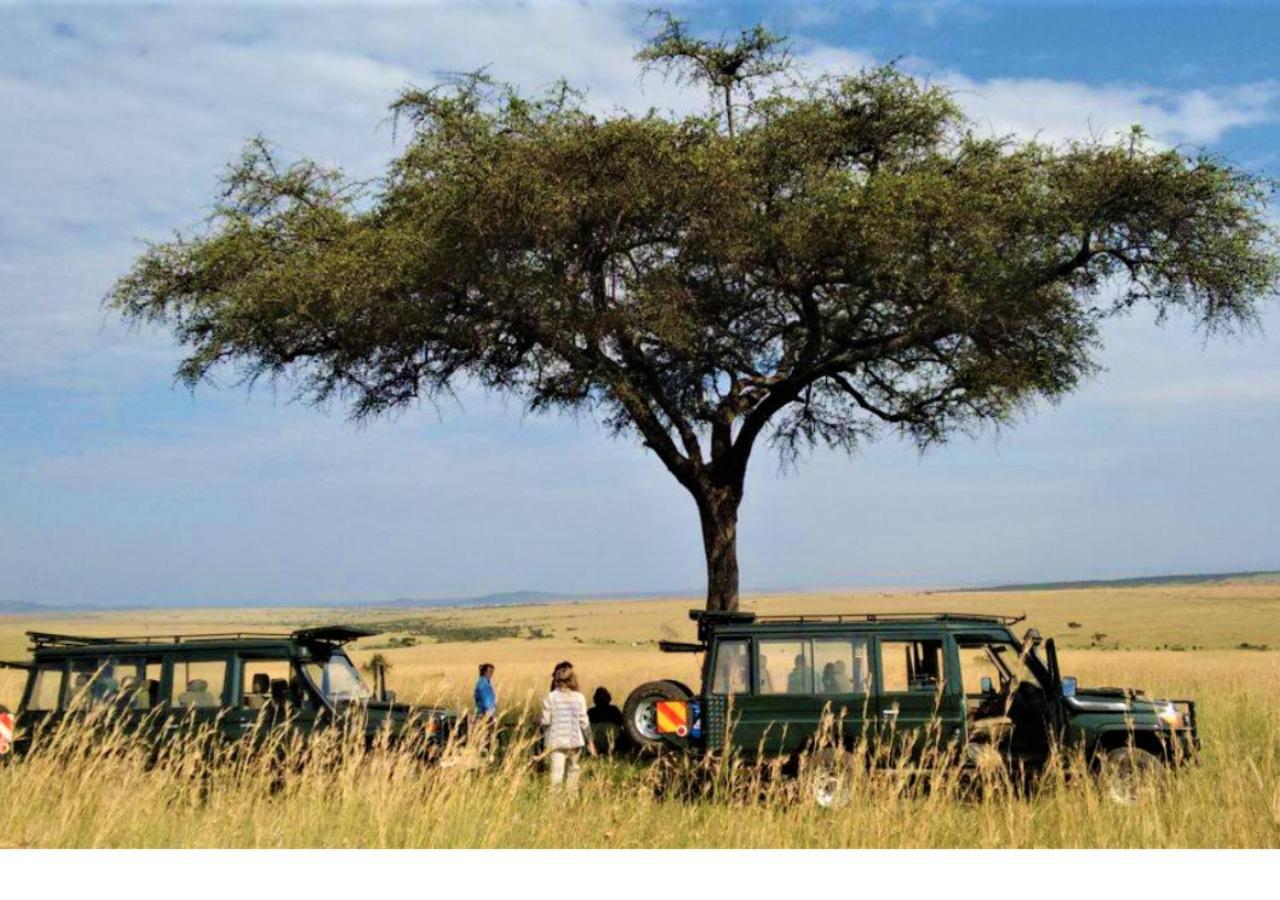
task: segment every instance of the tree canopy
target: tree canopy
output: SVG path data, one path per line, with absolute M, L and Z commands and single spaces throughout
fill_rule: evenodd
M 641 57 L 689 73 L 717 98 L 704 115 L 594 111 L 566 84 L 535 99 L 481 74 L 401 94 L 391 109 L 408 132 L 402 151 L 379 181 L 363 185 L 310 161 L 281 164 L 266 141 L 254 140 L 227 172 L 217 209 L 204 230 L 147 248 L 108 301 L 132 321 L 162 323 L 188 351 L 179 376 L 194 385 L 225 365 L 245 378 L 287 378 L 307 402 L 341 401 L 362 419 L 447 393 L 462 380 L 518 396 L 534 411 L 589 410 L 617 432 L 635 433 L 692 495 L 699 509 L 708 567 L 708 605 L 731 609 L 737 602 L 736 522 L 750 454 L 765 439 L 791 459 L 815 444 L 850 449 L 888 429 L 924 447 L 983 423 L 1004 423 L 1033 401 L 1060 399 L 1095 370 L 1102 321 L 1138 306 L 1190 315 L 1209 334 L 1249 326 L 1280 276 L 1265 210 L 1271 185 L 1212 156 L 1159 147 L 1136 131 L 1119 139 L 1053 145 L 978 132 L 948 93 L 893 67 L 808 78 L 786 68 L 781 41 L 761 28 L 718 42 L 699 41 L 670 19 Z

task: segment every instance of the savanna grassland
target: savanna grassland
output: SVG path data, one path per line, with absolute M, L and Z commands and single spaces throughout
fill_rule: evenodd
M 802 785 L 726 760 L 713 760 L 695 774 L 680 767 L 600 758 L 587 761 L 579 799 L 549 795 L 536 761 L 535 735 L 520 719 L 545 689 L 551 667 L 562 658 L 574 661 L 586 692 L 605 684 L 620 703 L 632 686 L 660 676 L 697 683 L 696 656 L 658 652 L 657 639 L 693 639 L 689 598 L 574 603 L 470 610 L 216 610 L 89 613 L 41 618 L 0 616 L 0 659 L 24 659 L 26 629 L 105 635 L 290 628 L 331 622 L 366 623 L 386 630 L 352 648 L 358 664 L 379 652 L 392 663 L 389 680 L 401 699 L 466 707 L 478 662 L 496 663 L 501 706 L 515 736 L 502 759 L 483 765 L 465 755 L 447 768 L 425 768 L 407 754 L 380 749 L 344 753 L 336 737 L 311 749 L 318 762 L 283 774 L 262 759 L 229 757 L 201 767 L 195 750 L 175 749 L 165 765 L 150 768 L 125 743 L 68 735 L 61 752 L 0 767 L 0 792 L 26 800 L 0 806 L 0 840 L 21 847 L 99 847 L 979 847 L 1280 846 L 1280 583 L 1263 580 L 1223 584 L 1003 593 L 837 593 L 747 598 L 743 606 L 762 612 L 951 611 L 1028 614 L 1027 625 L 1059 638 L 1064 671 L 1088 685 L 1122 685 L 1198 701 L 1204 746 L 1200 764 L 1160 783 L 1132 807 L 1110 804 L 1088 779 L 1047 778 L 1042 789 L 1027 797 L 994 784 L 978 796 L 948 778 L 933 778 L 928 788 L 889 774 L 856 778 L 850 804 L 835 811 L 804 802 Z M 0 669 L 0 702 L 16 706 L 23 673 Z

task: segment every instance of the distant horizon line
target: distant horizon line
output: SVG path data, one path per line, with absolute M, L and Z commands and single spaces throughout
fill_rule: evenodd
M 703 593 L 702 588 L 647 591 L 600 592 L 562 592 L 522 589 L 465 596 L 427 597 L 400 597 L 387 600 L 354 599 L 329 601 L 268 599 L 209 600 L 166 602 L 50 604 L 33 601 L 0 601 L 0 613 L 9 614 L 24 612 L 124 611 L 142 609 L 240 609 L 258 606 L 275 608 L 320 609 L 453 608 L 503 606 L 544 605 L 561 602 L 621 601 L 666 598 L 695 598 Z M 1264 576 L 1280 576 L 1280 567 L 1240 571 L 1164 573 L 1103 578 L 1064 579 L 1002 583 L 873 583 L 858 585 L 817 585 L 752 588 L 741 591 L 743 598 L 775 596 L 782 594 L 821 594 L 845 592 L 957 593 L 1030 591 L 1156 584 L 1198 583 Z

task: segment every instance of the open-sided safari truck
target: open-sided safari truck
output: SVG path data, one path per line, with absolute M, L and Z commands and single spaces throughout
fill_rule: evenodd
M 400 704 L 386 687 L 384 670 L 374 670 L 375 687 L 367 685 L 343 648 L 349 642 L 378 632 L 344 626 L 329 626 L 279 633 L 220 633 L 154 637 L 89 637 L 31 632 L 32 658 L 29 662 L 6 662 L 3 666 L 27 670 L 28 676 L 16 719 L 13 750 L 21 754 L 67 716 L 80 716 L 92 726 L 145 732 L 159 741 L 204 725 L 220 738 L 236 741 L 265 736 L 279 727 L 306 733 L 340 724 L 360 723 L 370 741 L 380 734 L 390 741 L 417 740 L 428 755 L 445 744 L 457 723 L 457 716 L 448 710 Z
M 996 755 L 1012 772 L 1035 774 L 1054 752 L 1081 753 L 1105 775 L 1116 800 L 1129 796 L 1137 773 L 1190 758 L 1199 747 L 1194 703 L 1189 700 L 1156 700 L 1130 688 L 1084 688 L 1060 673 L 1054 641 L 1043 642 L 1033 629 L 1019 641 L 1010 629 L 1023 618 L 960 614 L 893 614 L 758 616 L 750 612 L 690 612 L 697 625 L 698 643 L 659 642 L 663 651 L 704 653 L 701 686 L 697 691 L 676 681 L 652 681 L 634 690 L 624 706 L 625 725 L 632 739 L 641 747 L 707 751 L 733 750 L 747 756 L 796 757 L 826 741 L 841 754 L 869 741 L 868 758 L 883 765 L 910 766 L 928 749 L 959 766 L 974 767 Z

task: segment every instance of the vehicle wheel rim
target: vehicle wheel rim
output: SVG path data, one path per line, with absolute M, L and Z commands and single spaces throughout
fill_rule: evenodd
M 813 795 L 815 803 L 821 808 L 828 809 L 839 807 L 843 803 L 845 798 L 843 782 L 837 772 L 830 768 L 822 767 L 815 772 L 813 778 Z
M 1105 762 L 1107 792 L 1110 799 L 1120 805 L 1132 805 L 1140 799 L 1140 779 L 1146 768 L 1130 752 L 1109 757 Z
M 1121 805 L 1132 805 L 1137 800 L 1137 791 L 1134 782 L 1132 767 L 1124 767 L 1116 767 L 1110 774 L 1108 780 L 1108 793 L 1112 802 Z
M 657 740 L 659 736 L 656 721 L 656 700 L 644 700 L 638 704 L 633 715 L 633 721 L 636 731 L 647 740 Z

